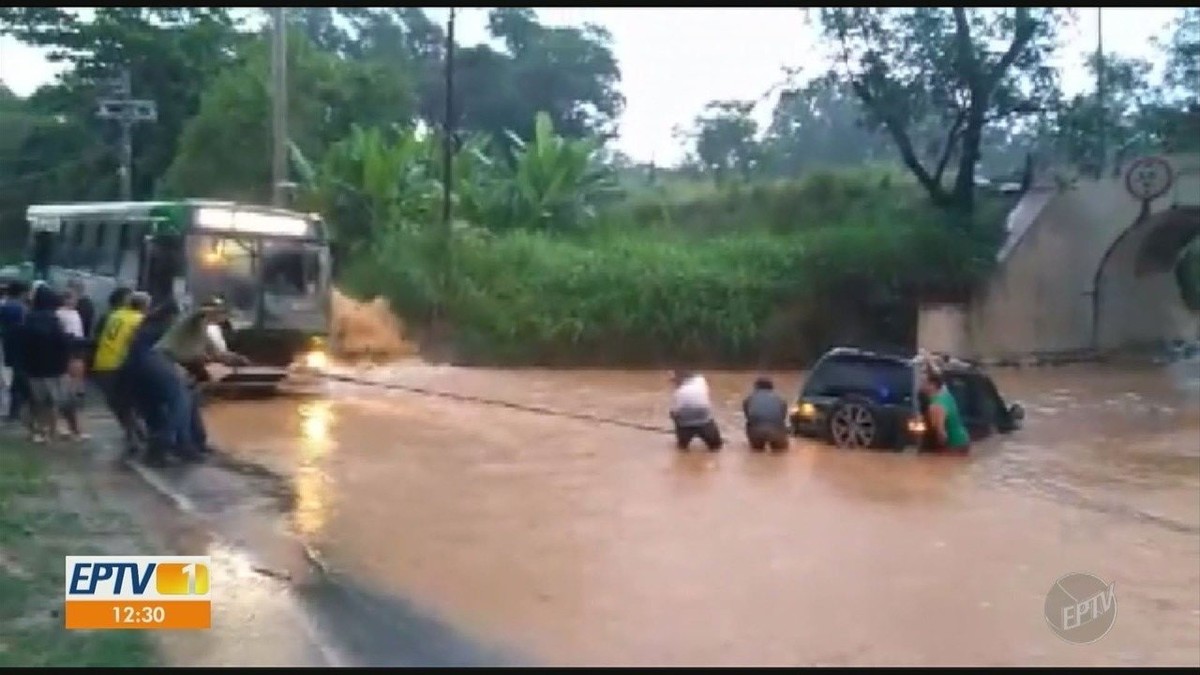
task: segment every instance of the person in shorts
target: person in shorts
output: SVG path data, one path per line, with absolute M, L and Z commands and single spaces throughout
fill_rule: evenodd
M 82 438 L 66 379 L 74 345 L 72 338 L 64 328 L 56 312 L 60 304 L 59 296 L 43 284 L 35 292 L 31 311 L 23 324 L 21 332 L 21 350 L 25 374 L 28 379 L 29 407 L 28 422 L 31 440 L 42 443 L 57 436 L 57 419 L 60 412 L 65 419 L 72 437 Z
M 77 412 L 83 409 L 87 368 L 86 364 L 90 347 L 86 336 L 85 323 L 78 309 L 79 296 L 77 290 L 70 285 L 60 296 L 60 305 L 56 312 L 65 330 L 72 337 L 72 355 L 68 365 L 67 380 L 65 387 L 69 402 Z

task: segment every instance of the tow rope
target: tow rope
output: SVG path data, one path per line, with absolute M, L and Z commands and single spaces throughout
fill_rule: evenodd
M 674 433 L 673 429 L 665 426 L 635 422 L 586 413 L 566 411 L 541 406 L 450 392 L 412 385 L 376 381 L 353 376 L 328 373 L 322 373 L 316 376 L 328 380 L 362 386 L 375 387 L 384 389 L 471 403 L 493 406 L 550 416 L 622 427 L 642 431 L 661 433 Z

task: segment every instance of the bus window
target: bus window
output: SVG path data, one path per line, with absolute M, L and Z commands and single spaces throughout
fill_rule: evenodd
M 95 244 L 95 255 L 92 266 L 93 271 L 99 274 L 107 276 L 115 275 L 118 262 L 119 249 L 118 244 L 118 223 L 103 222 L 96 227 Z
M 194 235 L 189 238 L 189 254 L 190 282 L 193 295 L 198 298 L 220 295 L 224 297 L 235 315 L 252 315 L 257 311 L 260 286 L 259 277 L 259 265 L 255 249 L 255 240 L 240 238 L 226 238 L 210 235 Z
M 71 269 L 85 271 L 93 271 L 98 261 L 97 237 L 96 233 L 103 225 L 94 221 L 81 221 L 75 223 L 72 238 L 73 245 L 71 248 L 70 259 L 67 266 Z
M 49 273 L 49 269 L 54 260 L 55 254 L 55 243 L 59 234 L 55 232 L 39 231 L 33 233 L 31 260 L 33 264 L 35 277 L 39 279 L 46 279 Z
M 84 247 L 85 236 L 85 232 L 87 228 L 86 224 L 82 222 L 72 222 L 71 239 L 71 246 L 76 249 L 80 249 Z
M 123 251 L 130 247 L 132 230 L 133 223 L 127 221 L 120 223 L 118 233 L 118 241 L 117 246 L 118 250 Z
M 76 221 L 64 221 L 57 240 L 53 247 L 52 264 L 61 267 L 73 267 L 76 261 L 76 256 L 79 249 L 77 240 L 82 234 L 82 224 Z
M 301 296 L 314 294 L 320 282 L 320 263 L 317 252 L 311 250 L 302 243 L 285 241 L 263 241 L 263 282 L 266 292 L 278 295 Z
M 139 263 L 143 241 L 148 227 L 143 223 L 126 221 L 122 223 L 119 231 L 118 244 L 119 263 L 115 275 L 121 285 L 135 287 L 138 283 L 140 272 Z
M 174 281 L 183 274 L 183 262 L 181 252 L 181 242 L 179 237 L 156 237 L 150 244 L 146 263 L 145 288 L 151 295 L 156 304 L 174 297 Z

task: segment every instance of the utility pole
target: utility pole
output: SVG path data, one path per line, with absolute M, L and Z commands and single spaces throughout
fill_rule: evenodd
M 272 200 L 274 206 L 281 207 L 286 206 L 286 191 L 288 187 L 287 156 L 287 58 L 285 8 L 276 6 L 272 11 L 272 82 L 273 124 Z
M 1097 170 L 1097 178 L 1103 177 L 1107 166 L 1107 121 L 1106 117 L 1105 64 L 1103 45 L 1102 14 L 1102 8 L 1097 6 L 1097 51 L 1096 55 L 1097 67 L 1097 98 L 1099 118 L 1098 125 L 1099 164 Z
M 452 260 L 453 247 L 452 206 L 453 161 L 455 148 L 454 133 L 454 49 L 455 8 L 450 6 L 447 27 L 445 49 L 445 101 L 443 127 L 443 172 L 442 237 L 442 263 L 440 272 L 441 286 L 445 297 L 449 296 L 453 281 Z M 442 303 L 438 302 L 434 309 L 435 326 L 438 319 L 442 318 Z
M 133 125 L 139 122 L 154 122 L 158 119 L 156 105 L 153 100 L 132 98 L 131 74 L 126 68 L 118 78 L 108 83 L 109 96 L 98 102 L 97 118 L 117 121 L 120 131 L 120 148 L 119 161 L 120 197 L 122 201 L 132 201 L 132 133 Z
M 455 40 L 454 36 L 455 20 L 455 7 L 450 7 L 447 27 L 445 73 L 445 105 L 443 127 L 443 225 L 448 242 L 451 235 L 453 163 L 455 126 L 453 101 L 454 75 L 454 62 Z

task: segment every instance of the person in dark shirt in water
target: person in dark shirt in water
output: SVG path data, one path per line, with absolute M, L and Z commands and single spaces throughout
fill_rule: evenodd
M 788 445 L 787 417 L 788 411 L 787 402 L 775 392 L 773 381 L 766 377 L 759 377 L 754 384 L 754 390 L 743 400 L 743 411 L 746 421 L 746 435 L 751 448 L 756 451 L 763 451 L 768 447 L 777 452 L 787 449 Z

